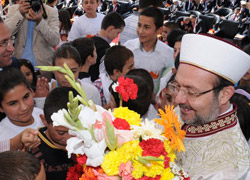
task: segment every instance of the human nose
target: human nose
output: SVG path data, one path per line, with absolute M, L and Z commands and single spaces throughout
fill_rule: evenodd
M 177 105 L 186 103 L 187 100 L 185 91 L 182 89 L 179 90 L 179 91 L 175 93 L 174 98 L 174 104 Z
M 143 32 L 143 28 L 139 27 L 138 28 L 138 34 L 144 33 Z
M 27 108 L 28 107 L 26 103 L 22 101 L 19 103 L 19 107 L 21 111 L 25 111 Z

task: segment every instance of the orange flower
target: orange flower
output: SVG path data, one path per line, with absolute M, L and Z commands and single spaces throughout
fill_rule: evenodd
M 92 170 L 92 168 L 88 167 L 86 167 L 83 169 L 84 173 L 83 173 L 81 178 L 78 179 L 80 180 L 99 180 L 97 178 L 94 174 Z
M 159 110 L 159 114 L 160 112 L 161 119 L 155 119 L 155 123 L 156 122 L 164 127 L 164 133 L 165 137 L 169 139 L 171 142 L 171 149 L 175 150 L 177 149 L 180 153 L 181 149 L 183 151 L 185 151 L 185 146 L 184 148 L 183 140 L 186 134 L 184 130 L 181 130 L 181 125 L 178 119 L 178 117 L 175 113 L 173 109 L 173 106 L 165 106 L 165 112 L 160 109 Z

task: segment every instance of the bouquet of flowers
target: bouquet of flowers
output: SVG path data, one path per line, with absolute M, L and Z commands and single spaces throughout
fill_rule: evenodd
M 81 96 L 73 97 L 72 93 L 69 93 L 69 97 L 68 110 L 64 109 L 60 110 L 51 116 L 54 126 L 64 126 L 69 128 L 69 132 L 72 136 L 67 142 L 67 149 L 69 158 L 73 154 L 77 154 L 77 164 L 73 167 L 69 169 L 67 176 L 67 180 L 132 180 L 136 179 L 141 180 L 175 180 L 179 179 L 188 180 L 189 176 L 183 169 L 175 164 L 175 151 L 186 151 L 182 142 L 185 135 L 184 131 L 180 129 L 180 124 L 178 120 L 178 116 L 174 113 L 173 107 L 165 107 L 166 112 L 160 111 L 161 119 L 156 119 L 155 122 L 146 119 L 142 120 L 139 114 L 130 110 L 126 107 L 122 107 L 120 101 L 120 107 L 116 109 L 112 112 L 94 104 L 86 98 L 85 94 L 79 83 L 74 80 L 73 74 L 65 63 L 64 68 L 58 67 L 39 67 L 43 70 L 56 70 L 65 73 L 68 80 L 71 84 L 78 92 Z M 138 90 L 137 86 L 132 79 L 122 77 L 118 79 L 118 82 L 111 87 L 120 94 L 120 100 L 128 101 L 130 99 L 136 99 Z M 79 106 L 79 100 L 81 103 Z

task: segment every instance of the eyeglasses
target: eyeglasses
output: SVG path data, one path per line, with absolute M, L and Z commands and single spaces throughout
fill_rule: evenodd
M 0 47 L 6 47 L 10 45 L 12 42 L 12 45 L 15 39 L 15 37 L 13 36 L 9 38 L 10 39 L 3 41 L 5 42 L 0 43 Z
M 195 91 L 189 89 L 189 90 L 184 88 L 182 89 L 181 90 L 181 86 L 178 85 L 173 83 L 169 83 L 168 85 L 169 89 L 174 93 L 175 97 L 179 92 L 180 91 L 185 95 L 188 100 L 193 100 L 200 96 L 205 94 L 211 91 L 219 89 L 221 89 L 225 86 L 221 86 L 215 87 L 209 90 L 202 92 L 198 92 L 200 93 L 194 92 Z

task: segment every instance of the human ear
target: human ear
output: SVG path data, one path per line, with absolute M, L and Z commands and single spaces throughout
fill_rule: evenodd
M 0 112 L 3 113 L 4 113 L 4 111 L 2 107 L 0 107 Z
M 44 115 L 42 114 L 40 114 L 40 117 L 43 123 L 47 128 L 48 124 L 46 120 Z
M 113 75 L 117 78 L 119 77 L 121 73 L 118 69 L 114 69 L 113 71 Z
M 163 27 L 159 27 L 156 31 L 157 31 L 157 34 L 161 34 L 163 30 Z
M 230 99 L 233 95 L 235 91 L 234 87 L 232 86 L 227 86 L 225 87 L 220 91 L 219 96 L 219 101 L 220 105 L 224 105 L 228 103 L 230 100 Z
M 111 25 L 112 26 L 108 26 L 107 31 L 110 32 L 114 29 L 115 29 L 115 27 Z

